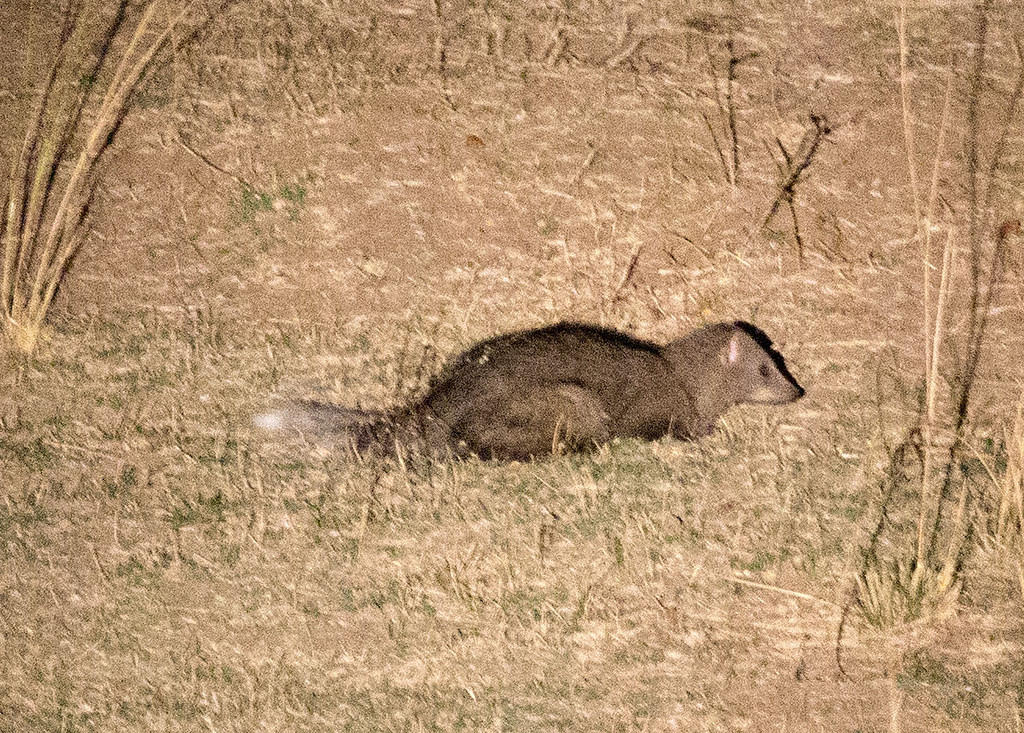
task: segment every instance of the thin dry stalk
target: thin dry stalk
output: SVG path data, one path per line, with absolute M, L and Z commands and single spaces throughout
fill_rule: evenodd
M 960 375 L 955 417 L 955 432 L 958 437 L 967 417 L 970 397 L 981 353 L 981 348 L 992 291 L 997 280 L 1002 258 L 1002 248 L 1005 238 L 1001 228 L 992 257 L 989 263 L 989 288 L 982 288 L 983 258 L 980 229 L 982 212 L 978 194 L 980 159 L 979 145 L 980 135 L 979 108 L 983 92 L 987 43 L 988 17 L 992 0 L 983 0 L 977 7 L 973 58 L 968 96 L 967 129 L 965 144 L 966 165 L 968 177 L 968 200 L 969 286 L 969 299 L 964 367 Z M 989 167 L 993 172 L 998 168 L 999 159 L 994 157 Z M 997 148 L 996 153 L 1001 155 L 1002 150 Z M 1012 116 L 1006 119 L 1008 126 Z
M 929 371 L 927 375 L 927 390 L 926 425 L 930 431 L 936 417 L 936 406 L 938 390 L 939 372 L 938 367 L 944 333 L 945 309 L 948 300 L 951 265 L 956 248 L 955 242 L 956 228 L 950 227 L 947 232 L 947 238 L 943 251 L 942 267 L 936 306 L 934 333 L 929 338 L 931 349 L 929 357 Z
M 1006 439 L 1007 453 L 1007 468 L 999 484 L 1000 492 L 995 530 L 998 541 L 1006 542 L 1014 539 L 1024 554 L 1024 390 L 1018 399 L 1014 421 L 1009 434 Z
M 919 185 L 915 160 L 916 155 L 913 116 L 910 106 L 909 83 L 907 68 L 908 46 L 906 34 L 906 3 L 902 1 L 895 19 L 898 37 L 899 51 L 901 103 L 904 132 L 915 222 L 920 226 L 921 221 Z
M 790 213 L 794 240 L 796 244 L 798 259 L 800 263 L 804 263 L 804 249 L 802 237 L 800 233 L 799 222 L 798 216 L 795 204 L 795 197 L 791 197 L 787 199 L 787 207 Z
M 955 249 L 954 227 L 948 228 L 943 260 L 939 291 L 937 298 L 934 332 L 931 321 L 932 296 L 931 292 L 932 266 L 931 257 L 933 223 L 939 185 L 939 173 L 943 159 L 945 136 L 948 128 L 953 75 L 951 63 L 948 68 L 943 108 L 933 162 L 930 189 L 924 217 L 916 219 L 917 235 L 922 247 L 923 287 L 923 319 L 925 364 L 926 406 L 922 428 L 924 456 L 917 544 L 917 567 L 924 567 L 926 542 L 925 529 L 929 512 L 939 512 L 938 499 L 932 500 L 932 483 L 934 455 L 933 429 L 935 425 L 939 374 L 938 369 L 944 322 L 943 315 L 949 292 L 948 277 L 953 253 Z M 901 5 L 901 16 L 898 23 L 900 42 L 901 66 L 901 93 L 905 136 L 915 212 L 918 213 L 916 167 L 913 155 L 913 124 L 907 92 L 906 65 L 905 5 Z
M 444 34 L 444 23 L 441 0 L 433 0 L 432 5 L 432 9 L 435 17 L 437 29 L 434 41 L 433 52 L 433 61 L 436 71 L 441 74 L 444 74 L 446 70 L 446 40 Z
M 617 285 L 614 290 L 610 301 L 614 303 L 621 299 L 623 291 L 626 286 L 630 281 L 635 273 L 636 268 L 639 262 L 642 248 L 642 243 L 638 241 L 633 247 L 631 253 L 628 263 Z
M 933 431 L 936 425 L 937 398 L 939 387 L 939 367 L 941 349 L 945 332 L 945 312 L 950 290 L 949 283 L 952 261 L 955 250 L 955 227 L 949 227 L 943 252 L 940 282 L 935 307 L 934 331 L 926 334 L 925 342 L 926 352 L 926 389 L 924 419 L 921 427 L 923 440 L 923 461 L 921 496 L 916 556 L 918 566 L 923 567 L 927 561 L 926 548 L 931 545 L 931 538 L 926 536 L 926 529 L 929 525 L 928 517 L 939 514 L 941 495 L 933 491 L 932 478 L 934 455 Z M 930 274 L 930 267 L 925 268 L 926 293 Z M 929 312 L 929 303 L 925 302 L 925 314 Z
M 736 55 L 733 37 L 730 33 L 726 46 L 729 56 L 727 68 L 727 77 L 725 97 L 725 102 L 731 147 L 731 183 L 735 186 L 739 177 L 740 166 L 737 123 L 734 96 L 734 91 L 737 67 L 746 59 L 750 58 L 755 54 L 747 54 L 741 57 Z
M 981 0 L 977 7 L 975 22 L 975 43 L 971 66 L 966 125 L 965 151 L 968 180 L 968 229 L 971 257 L 970 263 L 971 289 L 971 311 L 969 315 L 968 342 L 972 342 L 977 326 L 977 301 L 980 295 L 981 264 L 980 257 L 980 209 L 978 196 L 980 124 L 979 119 L 986 59 L 989 13 L 993 0 Z
M 729 167 L 727 162 L 718 136 L 707 114 L 702 111 L 701 116 L 710 134 L 718 159 L 723 171 L 726 181 L 732 182 L 732 178 Z
M 939 173 L 943 159 L 944 145 L 949 122 L 953 76 L 953 67 L 951 63 L 947 69 L 947 77 L 942 114 L 933 162 L 929 195 L 924 219 L 917 221 L 919 239 L 922 243 L 923 255 L 922 261 L 923 271 L 923 313 L 925 341 L 925 370 L 929 385 L 934 383 L 931 376 L 934 372 L 932 356 L 938 350 L 929 348 L 931 296 L 930 290 L 932 265 L 931 260 L 931 245 L 933 226 L 935 221 L 934 214 L 939 190 Z M 905 116 L 905 134 L 912 137 L 913 133 L 911 128 L 906 127 L 908 121 Z M 915 165 L 914 161 L 908 158 L 908 165 L 913 169 Z M 906 86 L 901 81 L 901 94 Z M 909 107 L 909 102 L 904 102 L 904 107 Z M 908 151 L 912 143 L 908 140 Z M 925 439 L 930 440 L 930 432 Z M 913 179 L 917 174 L 911 174 Z

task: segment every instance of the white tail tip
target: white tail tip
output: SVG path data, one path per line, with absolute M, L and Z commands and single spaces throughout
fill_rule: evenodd
M 285 424 L 285 416 L 281 411 L 277 410 L 264 413 L 254 416 L 253 423 L 257 428 L 274 431 L 275 430 L 281 430 Z

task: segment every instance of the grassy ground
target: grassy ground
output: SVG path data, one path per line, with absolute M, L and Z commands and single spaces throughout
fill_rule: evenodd
M 286 730 L 1021 731 L 1024 702 L 1024 622 L 1012 558 L 991 543 L 972 554 L 958 606 L 922 623 L 877 631 L 852 618 L 841 644 L 846 676 L 836 666 L 836 630 L 876 514 L 887 448 L 916 417 L 922 359 L 920 263 L 909 200 L 892 7 L 749 2 L 732 18 L 717 4 L 395 3 L 253 1 L 237 5 L 192 51 L 178 55 L 145 94 L 112 153 L 89 240 L 56 304 L 52 330 L 33 358 L 5 355 L 0 374 L 0 730 Z M 412 394 L 444 357 L 489 334 L 565 317 L 587 319 L 664 340 L 710 320 L 748 318 L 774 337 L 809 396 L 790 407 L 735 409 L 705 442 L 613 443 L 594 454 L 526 464 L 349 462 L 316 445 L 267 440 L 249 429 L 250 416 L 280 396 L 311 396 L 376 408 Z M 994 311 L 973 418 L 998 467 L 999 441 L 1021 386 L 1021 257 L 1014 253 Z M 911 12 L 911 68 L 923 164 L 930 159 L 947 62 L 965 68 L 969 7 L 925 4 Z M 23 15 L 0 7 L 4 107 L 25 109 L 47 51 L 55 11 L 39 2 Z M 812 112 L 828 115 L 837 128 L 797 191 L 805 258 L 800 262 L 786 212 L 751 235 L 775 195 L 777 175 L 765 145 L 796 146 Z M 719 111 L 729 26 L 739 50 L 758 52 L 738 68 L 739 182 L 729 185 L 703 114 L 724 141 Z M 984 121 L 998 120 L 1013 71 L 1009 38 L 1023 29 L 1009 2 L 993 13 L 993 75 L 983 103 Z M 1021 216 L 1021 126 L 1015 126 L 997 203 L 1002 217 Z M 949 206 L 963 208 L 957 151 L 941 171 Z M 6 114 L 1 129 L 6 166 L 20 116 Z M 958 83 L 955 140 L 963 136 L 963 83 Z

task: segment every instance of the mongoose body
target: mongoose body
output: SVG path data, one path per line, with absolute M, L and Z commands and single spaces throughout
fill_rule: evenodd
M 520 460 L 560 451 L 585 449 L 617 437 L 696 439 L 711 433 L 720 415 L 732 405 L 745 402 L 779 404 L 796 400 L 804 394 L 763 332 L 746 322 L 719 323 L 702 328 L 662 346 L 618 331 L 580 323 L 562 322 L 551 326 L 501 335 L 479 343 L 454 358 L 436 378 L 422 400 L 389 413 L 366 413 L 323 403 L 302 403 L 256 419 L 263 426 L 342 434 L 359 450 L 378 448 L 390 450 L 397 441 L 424 448 L 429 452 Z

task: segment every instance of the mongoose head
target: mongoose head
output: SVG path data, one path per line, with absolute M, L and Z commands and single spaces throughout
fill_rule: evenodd
M 726 342 L 719 348 L 718 357 L 725 370 L 722 387 L 734 403 L 780 404 L 795 401 L 804 395 L 805 391 L 790 373 L 781 354 L 773 348 L 772 343 L 765 333 L 755 326 L 745 321 L 735 321 L 728 330 Z

